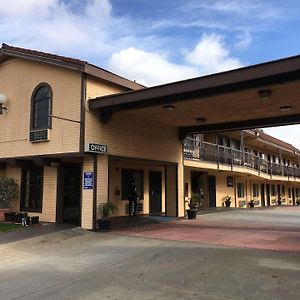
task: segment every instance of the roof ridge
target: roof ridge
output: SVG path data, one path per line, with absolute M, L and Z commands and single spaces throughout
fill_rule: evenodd
M 273 140 L 272 142 L 277 145 L 283 147 L 284 147 L 284 145 L 288 146 L 287 149 L 290 149 L 295 151 L 300 152 L 300 150 L 294 146 L 292 144 L 280 139 L 269 134 L 260 129 L 253 129 L 255 132 L 255 130 L 259 130 L 260 136 L 263 140 L 264 138 L 264 136 Z
M 77 63 L 82 65 L 84 64 L 88 64 L 88 62 L 78 59 L 66 56 L 54 54 L 54 53 L 47 52 L 29 49 L 27 48 L 13 46 L 3 43 L 1 48 L 0 50 L 4 49 L 9 50 L 21 52 L 26 54 L 32 54 L 43 57 L 48 58 L 52 58 L 57 60 L 66 61 L 66 60 L 70 62 Z
M 133 90 L 145 88 L 145 86 L 107 70 L 96 65 L 88 63 L 88 62 L 83 60 L 56 54 L 24 48 L 12 46 L 7 44 L 3 43 L 0 49 L 0 53 L 13 56 L 13 55 L 21 57 L 22 55 L 37 59 L 42 60 L 47 63 L 58 64 L 64 67 L 75 69 L 108 81 L 125 87 L 131 90 Z

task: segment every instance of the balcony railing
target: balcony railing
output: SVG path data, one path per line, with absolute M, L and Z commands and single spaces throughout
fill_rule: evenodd
M 212 162 L 219 164 L 234 166 L 239 166 L 247 168 L 271 175 L 287 176 L 292 177 L 300 177 L 300 169 L 297 167 L 291 166 L 270 162 L 260 157 L 253 154 L 247 152 L 218 145 L 193 139 L 191 138 L 187 138 L 184 143 L 184 158 L 189 159 L 198 160 Z

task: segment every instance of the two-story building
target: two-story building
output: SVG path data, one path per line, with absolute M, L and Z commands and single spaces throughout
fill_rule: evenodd
M 39 216 L 41 221 L 62 223 L 67 222 L 95 230 L 98 205 L 109 200 L 118 206 L 118 216 L 126 215 L 128 210 L 127 191 L 128 182 L 134 178 L 140 198 L 139 210 L 141 214 L 162 214 L 181 217 L 185 214 L 186 199 L 190 197 L 192 191 L 204 190 L 205 207 L 221 206 L 224 195 L 231 195 L 235 207 L 245 206 L 250 198 L 254 198 L 258 205 L 274 204 L 278 194 L 286 194 L 286 203 L 294 203 L 298 193 L 298 150 L 259 131 L 241 129 L 300 122 L 300 108 L 295 98 L 300 86 L 299 81 L 300 57 L 296 57 L 164 85 L 148 88 L 83 61 L 47 53 L 14 47 L 3 44 L 0 50 L 0 127 L 0 176 L 12 177 L 16 179 L 20 187 L 19 197 L 13 203 L 13 209 Z
M 291 145 L 266 134 L 261 130 L 250 130 L 236 131 L 212 134 L 195 135 L 187 138 L 184 143 L 185 187 L 185 191 L 186 197 L 190 197 L 192 192 L 198 194 L 203 193 L 204 199 L 203 207 L 220 207 L 224 206 L 224 200 L 226 196 L 231 196 L 231 206 L 236 207 L 247 207 L 251 199 L 254 200 L 256 206 L 264 206 L 277 205 L 280 199 L 284 205 L 295 205 L 300 198 L 300 170 L 299 165 L 300 151 Z
M 145 214 L 161 212 L 176 216 L 179 209 L 177 195 L 177 166 L 182 160 L 181 141 L 179 141 L 176 127 L 149 121 L 145 122 L 143 118 L 124 113 L 113 119 L 109 124 L 105 124 L 105 116 L 100 117 L 90 111 L 87 102 L 91 98 L 141 89 L 145 87 L 83 61 L 46 53 L 4 45 L 0 50 L 0 91 L 7 99 L 0 116 L 0 176 L 12 177 L 18 180 L 20 188 L 19 198 L 13 203 L 13 210 L 24 211 L 39 216 L 41 221 L 55 222 L 59 223 L 68 222 L 92 229 L 95 222 L 98 204 L 111 200 L 118 203 L 120 215 L 126 215 L 127 203 L 126 187 L 132 178 L 136 181 L 141 200 L 140 211 Z

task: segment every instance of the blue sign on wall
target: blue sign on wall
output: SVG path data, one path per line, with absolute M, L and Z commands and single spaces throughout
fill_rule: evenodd
M 84 189 L 93 189 L 93 172 L 84 172 Z

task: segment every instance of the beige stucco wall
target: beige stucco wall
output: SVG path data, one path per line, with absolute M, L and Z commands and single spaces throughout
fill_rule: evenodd
M 143 204 L 143 210 L 140 214 L 148 214 L 149 212 L 149 171 L 160 171 L 162 175 L 162 212 L 165 212 L 165 169 L 163 165 L 159 165 L 148 163 L 143 163 L 138 161 L 118 160 L 111 159 L 109 166 L 109 198 L 118 208 L 117 216 L 122 216 L 126 215 L 125 207 L 128 201 L 122 198 L 122 192 L 121 179 L 122 169 L 130 169 L 139 170 L 143 171 L 144 177 L 143 183 L 144 195 L 144 199 L 139 201 Z
M 67 70 L 62 68 L 20 59 L 14 59 L 0 64 L 0 91 L 8 97 L 7 108 L 3 115 L 0 115 L 0 126 L 1 130 L 0 141 L 0 158 L 54 153 L 79 152 L 79 138 L 80 126 L 79 124 L 56 119 L 52 118 L 52 128 L 50 131 L 50 142 L 33 143 L 29 142 L 31 99 L 33 91 L 38 84 L 43 82 L 47 83 L 51 86 L 53 93 L 53 115 L 59 116 L 75 120 L 80 120 L 81 79 L 80 72 Z
M 33 216 L 38 216 L 39 214 L 41 222 L 42 221 L 49 222 L 55 222 L 56 220 L 56 207 L 57 185 L 57 168 L 55 167 L 49 167 L 45 166 L 44 169 L 44 176 L 43 195 L 43 199 L 42 212 L 41 214 L 33 213 L 29 214 Z
M 86 108 L 85 142 L 90 142 L 108 145 L 108 155 L 126 158 L 135 158 L 161 162 L 172 162 L 182 166 L 182 145 L 178 138 L 178 132 L 177 128 L 142 118 L 137 115 L 130 112 L 122 112 L 114 113 L 111 120 L 105 124 L 101 123 L 98 115 L 90 112 Z M 178 183 L 175 176 L 176 172 L 170 166 L 170 174 L 168 182 L 172 179 L 174 188 L 168 186 L 169 192 L 168 210 L 173 216 L 177 209 L 181 217 L 184 212 L 183 183 L 183 167 L 178 167 Z M 87 99 L 114 93 L 120 93 L 120 88 L 112 85 L 106 85 L 105 83 L 87 78 Z M 176 209 L 176 197 L 171 196 L 176 190 L 176 186 L 178 186 L 179 203 Z M 145 201 L 145 213 L 150 209 L 146 206 L 147 201 Z M 119 211 L 124 211 L 124 204 L 122 204 Z M 143 180 L 147 181 L 146 176 Z

